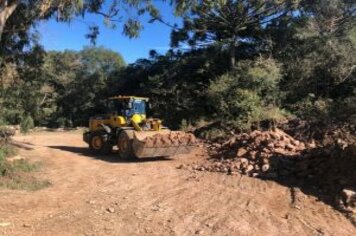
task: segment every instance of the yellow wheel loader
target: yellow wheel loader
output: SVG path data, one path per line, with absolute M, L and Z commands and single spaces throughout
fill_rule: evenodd
M 161 120 L 153 118 L 146 118 L 146 109 L 149 104 L 149 98 L 130 96 L 117 96 L 109 98 L 109 107 L 110 113 L 102 115 L 97 115 L 89 119 L 89 131 L 83 134 L 83 140 L 89 144 L 89 148 L 95 153 L 104 154 L 110 153 L 115 145 L 118 147 L 119 156 L 126 159 L 135 158 L 162 157 L 188 153 L 196 146 L 196 140 L 193 134 L 177 131 L 172 131 L 162 125 Z

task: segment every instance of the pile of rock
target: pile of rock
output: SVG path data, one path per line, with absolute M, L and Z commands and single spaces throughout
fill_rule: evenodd
M 295 164 L 294 169 L 294 176 L 301 178 L 307 178 L 309 183 L 311 183 L 316 186 L 321 186 L 321 191 L 328 192 L 339 193 L 345 189 L 352 189 L 356 191 L 356 145 L 351 145 L 343 149 L 342 147 L 333 145 L 305 151 L 303 154 Z M 352 203 L 356 205 L 356 202 Z
M 192 168 L 199 171 L 225 172 L 230 174 L 234 174 L 238 172 L 252 176 L 258 176 L 273 177 L 277 175 L 288 175 L 294 158 L 301 154 L 302 151 L 306 149 L 306 144 L 295 139 L 281 130 L 277 129 L 269 131 L 254 131 L 249 134 L 244 133 L 233 137 L 228 141 L 220 145 L 215 145 L 211 146 L 210 151 L 212 156 L 211 161 L 201 165 L 193 165 Z M 281 164 L 284 168 L 279 168 Z M 309 144 L 309 146 L 313 146 L 313 144 Z
M 321 190 L 327 192 L 339 193 L 344 189 L 352 189 L 356 190 L 356 145 L 351 144 L 347 145 L 332 145 L 316 147 L 315 143 L 305 143 L 295 139 L 278 128 L 271 131 L 254 131 L 248 134 L 244 134 L 236 135 L 226 142 L 222 144 L 216 144 L 210 145 L 210 158 L 199 164 L 192 164 L 189 168 L 194 170 L 201 171 L 221 172 L 231 174 L 241 173 L 256 177 L 290 177 L 298 179 L 307 179 L 307 182 L 315 186 L 320 186 Z
M 356 227 L 356 145 L 349 145 L 346 147 L 338 145 L 331 145 L 304 151 L 294 166 L 292 177 L 302 180 L 303 183 L 308 186 L 314 186 L 324 197 L 328 196 L 330 202 L 335 201 L 337 208 L 348 214 L 348 215 Z
M 335 141 L 334 144 L 324 146 L 316 146 L 314 142 L 306 143 L 297 140 L 292 137 L 281 130 L 276 129 L 272 131 L 255 131 L 248 134 L 236 135 L 226 142 L 222 144 L 212 144 L 209 146 L 210 150 L 210 158 L 200 163 L 194 163 L 187 168 L 194 171 L 203 171 L 220 172 L 233 175 L 240 173 L 255 177 L 274 179 L 279 182 L 288 186 L 297 186 L 303 188 L 327 202 L 332 203 L 334 206 L 347 214 L 356 226 L 356 145 L 352 143 L 348 143 Z

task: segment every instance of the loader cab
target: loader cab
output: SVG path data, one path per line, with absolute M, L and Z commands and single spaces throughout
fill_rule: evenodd
M 113 112 L 124 117 L 128 120 L 134 116 L 135 115 L 146 116 L 146 109 L 148 102 L 148 98 L 139 97 L 127 96 L 116 96 L 118 97 L 114 97 L 110 98 L 111 103 L 109 107 L 110 107 L 111 112 Z
M 135 114 L 144 115 L 146 114 L 146 102 L 145 100 L 137 99 L 132 99 L 128 102 L 127 107 L 127 111 L 129 114 L 129 116 L 131 116 Z

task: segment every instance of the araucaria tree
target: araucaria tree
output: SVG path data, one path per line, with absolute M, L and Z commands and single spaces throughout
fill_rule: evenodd
M 241 42 L 253 42 L 261 29 L 265 27 L 270 22 L 284 15 L 292 12 L 298 4 L 299 0 L 200 0 L 187 6 L 188 10 L 184 11 L 184 23 L 182 29 L 177 29 L 172 32 L 172 46 L 178 46 L 181 42 L 190 44 L 188 45 L 199 47 L 211 45 L 217 45 L 229 51 L 230 63 L 233 68 L 236 62 L 236 49 Z
M 34 23 L 39 20 L 49 19 L 49 18 L 53 17 L 59 21 L 67 22 L 71 21 L 74 17 L 84 17 L 86 13 L 92 13 L 102 16 L 106 25 L 113 27 L 119 22 L 124 24 L 123 33 L 131 37 L 137 37 L 142 27 L 136 16 L 148 13 L 154 17 L 159 13 L 153 5 L 151 0 L 113 0 L 109 1 L 99 0 L 0 0 L 0 42 L 8 21 L 14 15 L 24 12 L 26 13 L 26 17 L 19 22 L 21 24 L 23 20 L 29 23 Z M 89 27 L 90 32 L 87 36 L 92 39 L 96 37 L 98 33 L 98 27 L 93 25 Z M 133 16 L 122 19 L 124 15 L 124 11 L 128 11 L 129 9 L 133 9 L 137 12 Z M 21 31 L 25 31 L 29 28 L 21 28 Z

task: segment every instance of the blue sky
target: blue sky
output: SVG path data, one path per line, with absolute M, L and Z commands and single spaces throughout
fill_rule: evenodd
M 94 23 L 100 27 L 100 34 L 97 40 L 97 46 L 103 46 L 120 53 L 124 58 L 127 63 L 133 63 L 136 59 L 141 58 L 148 57 L 148 53 L 152 48 L 160 53 L 164 53 L 169 49 L 169 45 L 171 28 L 158 22 L 151 24 L 147 22 L 149 18 L 144 16 L 141 20 L 144 25 L 144 29 L 141 33 L 140 37 L 136 39 L 130 39 L 122 34 L 122 27 L 117 27 L 117 29 L 110 29 L 103 24 L 103 17 L 96 15 L 87 15 L 84 19 L 80 18 L 73 20 L 70 24 L 66 23 L 60 23 L 53 20 L 45 21 L 41 22 L 37 28 L 41 35 L 40 41 L 46 50 L 55 50 L 62 51 L 67 49 L 74 50 L 79 50 L 86 46 L 90 45 L 90 41 L 84 37 L 88 32 L 88 23 Z M 171 7 L 166 3 L 161 3 L 157 5 L 161 12 L 161 15 L 167 20 L 172 23 L 179 23 L 181 20 L 173 16 Z

